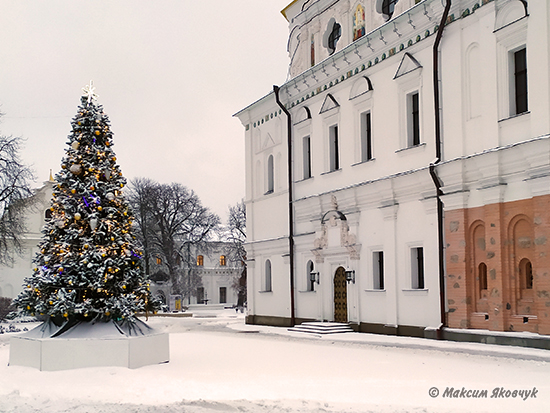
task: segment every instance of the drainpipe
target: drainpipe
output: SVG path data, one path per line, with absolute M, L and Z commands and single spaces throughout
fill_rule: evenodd
M 445 309 L 446 311 L 445 270 L 444 235 L 444 228 L 443 203 L 441 199 L 443 193 L 441 189 L 442 185 L 440 180 L 436 172 L 436 165 L 440 163 L 442 154 L 440 103 L 439 72 L 439 48 L 445 26 L 451 6 L 451 0 L 446 0 L 446 4 L 439 26 L 433 48 L 433 71 L 434 105 L 435 135 L 436 155 L 436 159 L 430 164 L 429 169 L 430 174 L 436 188 L 437 208 L 438 232 L 439 270 L 440 304 L 441 323 L 437 331 L 437 339 L 442 339 L 442 328 L 446 326 L 446 322 Z
M 287 147 L 288 155 L 287 159 L 288 169 L 288 203 L 289 225 L 289 247 L 290 269 L 290 303 L 291 307 L 290 316 L 291 326 L 295 326 L 295 293 L 294 282 L 295 274 L 294 263 L 295 259 L 294 254 L 294 222 L 293 199 L 293 184 L 292 161 L 292 124 L 291 115 L 281 102 L 279 98 L 279 87 L 274 85 L 273 88 L 277 104 L 286 115 L 287 117 Z

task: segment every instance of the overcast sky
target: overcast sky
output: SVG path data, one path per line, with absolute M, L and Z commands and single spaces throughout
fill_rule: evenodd
M 114 134 L 114 150 L 125 178 L 147 177 L 163 183 L 179 182 L 194 190 L 205 204 L 225 221 L 227 208 L 244 197 L 244 128 L 233 114 L 270 92 L 272 85 L 285 83 L 289 59 L 286 50 L 289 26 L 280 12 L 291 0 L 224 0 L 219 2 L 180 0 L 34 0 L 0 0 L 0 112 L 5 113 L 0 122 L 0 134 L 22 136 L 27 140 L 22 155 L 24 162 L 33 166 L 37 176 L 36 187 L 48 178 L 50 169 L 57 174 L 70 130 L 70 120 L 76 113 L 83 87 L 93 80 L 99 102 L 109 116 Z

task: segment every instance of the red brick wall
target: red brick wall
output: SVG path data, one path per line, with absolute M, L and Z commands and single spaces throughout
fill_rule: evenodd
M 481 207 L 449 211 L 445 212 L 447 295 L 449 311 L 448 316 L 448 326 L 455 328 L 474 328 L 498 331 L 527 331 L 550 335 L 550 194 L 525 200 L 488 205 Z M 533 271 L 533 289 L 525 289 L 525 283 L 518 267 L 522 257 L 530 260 Z M 487 265 L 487 291 L 479 291 L 478 269 L 481 262 Z M 479 301 L 483 296 L 487 297 L 485 301 Z

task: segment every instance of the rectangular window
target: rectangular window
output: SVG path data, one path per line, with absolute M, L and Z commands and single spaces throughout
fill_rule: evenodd
M 417 247 L 411 249 L 411 264 L 412 286 L 413 289 L 425 289 L 424 276 L 424 266 L 423 247 Z
M 226 303 L 227 301 L 227 288 L 225 287 L 220 287 L 219 290 L 219 303 Z
M 308 136 L 303 138 L 303 179 L 307 179 L 311 177 L 311 156 L 310 137 Z
M 199 304 L 203 304 L 204 302 L 204 288 L 202 287 L 198 287 L 197 290 L 197 303 Z
M 522 48 L 514 53 L 514 66 L 515 108 L 515 114 L 520 114 L 528 111 L 528 101 L 527 78 L 526 48 Z
M 377 251 L 373 253 L 373 289 L 377 289 L 384 290 L 384 256 L 383 251 Z
M 366 112 L 361 115 L 361 161 L 364 162 L 373 159 L 372 150 L 372 144 L 371 121 L 371 112 Z
M 338 130 L 338 125 L 333 125 L 335 126 L 330 127 L 329 131 L 330 159 L 330 171 L 334 171 L 340 169 L 339 160 L 339 153 Z
M 415 146 L 420 144 L 420 127 L 419 104 L 419 94 L 417 91 L 407 95 L 407 133 L 408 147 Z

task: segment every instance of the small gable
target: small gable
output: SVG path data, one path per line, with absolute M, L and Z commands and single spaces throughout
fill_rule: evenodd
M 418 61 L 409 53 L 405 53 L 401 61 L 398 69 L 394 77 L 394 80 L 406 74 L 418 69 L 421 69 L 422 67 Z
M 296 125 L 305 121 L 309 119 L 311 119 L 311 113 L 308 107 L 304 107 L 300 108 L 295 117 L 294 116 L 295 121 L 294 125 Z
M 520 0 L 516 0 L 506 3 L 503 7 L 499 4 L 497 7 L 497 14 L 495 22 L 495 30 L 497 30 L 507 26 L 521 19 L 527 15 L 526 4 Z
M 338 103 L 331 94 L 327 94 L 324 101 L 320 111 L 319 113 L 321 114 L 340 107 Z
M 372 84 L 369 78 L 367 77 L 360 77 L 359 79 L 355 81 L 351 89 L 350 93 L 350 97 L 349 99 L 351 100 L 365 94 L 366 93 L 373 90 Z

